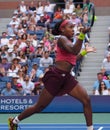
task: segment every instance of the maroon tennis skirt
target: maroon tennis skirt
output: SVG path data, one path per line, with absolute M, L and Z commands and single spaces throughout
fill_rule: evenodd
M 54 96 L 58 95 L 62 95 L 68 93 L 75 87 L 78 82 L 69 72 L 66 72 L 55 67 L 52 67 L 48 70 L 50 71 L 47 71 L 42 80 L 44 84 L 44 85 L 48 92 L 52 94 Z

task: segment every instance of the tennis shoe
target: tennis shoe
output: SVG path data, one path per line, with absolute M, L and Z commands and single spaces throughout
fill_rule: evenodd
M 8 122 L 9 130 L 17 130 L 18 126 L 18 125 L 13 123 L 13 119 L 15 119 L 10 117 L 8 120 Z

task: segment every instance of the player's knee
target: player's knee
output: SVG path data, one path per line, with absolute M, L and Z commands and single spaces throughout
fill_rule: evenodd
M 86 106 L 90 104 L 90 97 L 88 96 L 86 96 L 83 101 L 83 104 Z

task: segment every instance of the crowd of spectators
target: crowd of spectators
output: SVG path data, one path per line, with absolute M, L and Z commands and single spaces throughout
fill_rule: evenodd
M 104 58 L 102 62 L 102 64 L 100 68 L 100 72 L 98 73 L 97 74 L 97 82 L 96 80 L 93 86 L 93 94 L 96 95 L 110 95 L 110 27 L 109 29 L 109 39 L 108 37 L 109 41 L 109 42 L 106 46 L 106 48 L 104 54 Z
M 26 4 L 25 1 L 22 0 L 18 6 L 14 11 L 13 14 L 12 19 L 7 26 L 7 28 L 6 32 L 2 32 L 2 34 L 0 40 L 0 89 L 1 95 L 11 96 L 14 95 L 39 95 L 42 90 L 43 86 L 44 87 L 41 79 L 50 66 L 54 65 L 55 56 L 56 50 L 57 37 L 53 35 L 52 34 L 52 29 L 55 25 L 57 21 L 58 22 L 63 19 L 69 19 L 73 22 L 75 26 L 74 31 L 75 33 L 73 37 L 73 44 L 75 43 L 82 27 L 82 22 L 83 20 L 83 24 L 87 22 L 88 4 L 84 3 L 84 8 L 81 8 L 80 4 L 75 5 L 75 3 L 71 0 L 66 1 L 64 4 L 65 4 L 65 8 L 57 7 L 55 11 L 56 4 L 55 3 L 51 3 L 48 1 L 40 1 L 36 2 L 31 0 L 30 4 Z M 80 63 L 78 62 L 75 67 L 73 71 L 76 76 L 80 67 Z M 84 42 L 83 47 L 85 47 L 85 41 L 88 45 L 89 41 L 89 36 L 86 36 L 86 38 Z M 85 14 L 85 17 L 81 17 L 84 16 Z

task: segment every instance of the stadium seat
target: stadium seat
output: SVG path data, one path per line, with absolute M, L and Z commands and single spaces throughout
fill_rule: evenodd
M 11 82 L 12 78 L 7 76 L 2 76 L 4 77 L 0 77 L 0 83 L 1 81 L 4 82 Z
M 43 36 L 44 35 L 37 35 L 37 38 L 40 42 L 42 40 Z
M 40 26 L 45 27 L 45 23 L 39 23 L 38 21 L 37 25 Z
M 34 63 L 39 64 L 40 60 L 40 58 L 33 58 L 32 61 L 32 65 Z
M 43 30 L 37 30 L 36 33 L 36 35 L 44 35 L 45 31 Z
M 38 36 L 37 37 L 38 40 L 42 40 L 43 36 L 44 36 L 45 32 L 44 30 L 39 30 L 34 33 Z
M 53 19 L 53 13 L 51 12 L 47 12 L 47 13 L 50 17 L 51 18 Z
M 35 31 L 27 30 L 27 34 L 34 35 L 35 33 Z
M 4 87 L 5 89 L 6 86 L 6 82 L 4 82 L 0 81 L 0 94 Z

